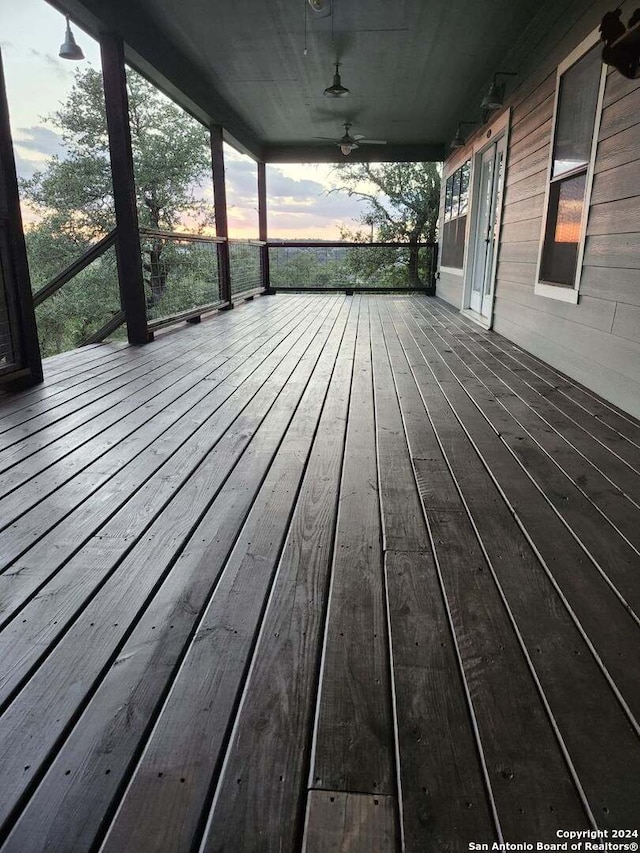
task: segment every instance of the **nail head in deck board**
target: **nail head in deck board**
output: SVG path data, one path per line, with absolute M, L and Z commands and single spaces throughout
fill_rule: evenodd
M 371 364 L 371 344 L 368 323 L 368 313 L 365 309 L 359 320 L 335 545 L 330 595 L 314 741 L 314 753 L 310 775 L 316 788 L 390 794 L 395 792 L 392 718 L 389 683 L 389 667 L 384 597 Z
M 313 721 L 319 651 L 321 647 L 346 427 L 357 317 L 357 301 L 350 316 L 309 463 L 288 534 L 250 672 L 209 817 L 202 845 L 203 852 L 254 848 L 259 841 L 260 849 L 283 853 L 293 853 L 299 849 Z
M 210 786 L 220 771 L 220 765 L 266 605 L 308 455 L 323 406 L 349 309 L 344 303 L 334 328 L 328 328 L 296 410 L 283 428 L 283 443 L 274 442 L 272 463 L 262 483 L 250 467 L 248 488 L 255 494 L 241 532 L 217 584 L 203 613 L 166 701 L 103 844 L 103 850 L 153 850 L 163 845 L 172 850 L 188 850 L 197 834 L 204 810 L 208 807 Z M 195 577 L 204 574 L 212 562 L 211 551 L 219 551 L 218 542 L 202 547 L 197 544 L 180 566 L 180 574 L 195 564 Z M 205 532 L 220 511 L 214 507 L 200 527 Z M 192 597 L 187 589 L 180 597 Z M 201 612 L 202 602 L 194 608 Z

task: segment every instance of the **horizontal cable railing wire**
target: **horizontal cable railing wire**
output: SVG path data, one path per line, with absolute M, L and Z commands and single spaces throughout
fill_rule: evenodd
M 406 243 L 357 243 L 310 241 L 272 241 L 268 243 L 270 284 L 273 289 L 310 290 L 433 290 L 437 261 L 437 243 L 410 244 Z
M 150 329 L 198 316 L 209 310 L 214 310 L 223 304 L 220 287 L 220 248 L 225 241 L 216 237 L 142 228 L 140 232 L 143 270 L 147 307 L 147 318 Z
M 121 304 L 115 244 L 116 234 L 115 230 L 93 245 L 52 280 L 34 292 L 35 314 L 42 353 L 45 357 L 87 344 L 99 342 L 114 334 L 126 322 Z
M 260 241 L 252 240 L 240 240 L 230 239 L 229 244 L 230 276 L 232 297 L 254 292 L 263 288 L 263 282 L 261 260 L 262 248 L 265 244 Z

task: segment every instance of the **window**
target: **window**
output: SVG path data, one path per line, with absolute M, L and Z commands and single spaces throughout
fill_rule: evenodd
M 444 220 L 442 232 L 441 266 L 457 269 L 463 269 L 469 186 L 469 180 L 471 163 L 467 161 L 447 178 L 445 186 L 445 197 Z
M 605 69 L 602 63 L 599 46 L 593 47 L 594 41 L 590 39 L 590 46 L 581 45 L 558 69 L 557 94 L 544 228 L 541 246 L 536 292 L 568 301 L 577 302 L 577 296 L 589 196 L 591 183 L 592 161 L 599 122 Z

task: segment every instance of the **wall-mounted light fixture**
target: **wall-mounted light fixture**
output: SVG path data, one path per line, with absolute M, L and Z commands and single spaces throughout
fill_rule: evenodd
M 614 67 L 618 72 L 629 79 L 640 79 L 640 8 L 636 9 L 629 21 L 627 29 L 620 19 L 622 11 L 618 8 L 614 11 L 605 14 L 600 24 L 600 38 L 605 44 L 602 53 L 603 62 Z
M 64 59 L 76 61 L 85 59 L 82 49 L 77 44 L 71 30 L 69 16 L 66 16 L 66 28 L 65 39 L 59 50 L 59 57 Z
M 464 147 L 466 143 L 465 139 L 462 135 L 461 130 L 462 125 L 477 125 L 478 122 L 474 121 L 463 121 L 458 123 L 455 135 L 450 144 L 450 147 L 452 150 L 457 149 Z
M 335 68 L 336 68 L 332 85 L 328 87 L 324 90 L 324 96 L 334 98 L 344 97 L 350 94 L 347 88 L 342 86 L 339 71 L 339 63 L 336 63 Z
M 502 106 L 504 101 L 505 88 L 506 82 L 498 83 L 497 78 L 500 76 L 517 76 L 516 72 L 502 72 L 498 71 L 494 75 L 490 86 L 481 103 L 481 109 L 486 110 L 492 110 L 497 109 Z

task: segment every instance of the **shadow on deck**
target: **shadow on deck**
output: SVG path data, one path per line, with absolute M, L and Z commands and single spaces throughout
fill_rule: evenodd
M 277 295 L 159 339 L 143 349 L 101 345 L 48 360 L 44 386 L 2 401 L 0 447 L 1 660 L 0 807 L 5 851 L 299 851 L 465 851 L 471 841 L 557 841 L 557 830 L 635 827 L 640 799 L 640 683 L 638 617 L 640 610 L 640 424 L 499 336 L 479 329 L 438 300 L 417 296 Z

